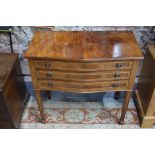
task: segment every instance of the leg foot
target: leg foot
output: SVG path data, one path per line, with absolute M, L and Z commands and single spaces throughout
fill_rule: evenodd
M 52 92 L 48 91 L 46 93 L 47 95 L 47 97 L 50 101 L 51 99 L 51 93 Z
M 120 118 L 119 121 L 120 126 L 121 125 L 125 124 L 124 121 L 123 122 Z
M 117 100 L 120 98 L 120 92 L 118 91 L 119 92 L 115 92 L 114 99 Z
M 45 119 L 40 119 L 39 122 L 43 124 L 47 124 L 46 123 Z

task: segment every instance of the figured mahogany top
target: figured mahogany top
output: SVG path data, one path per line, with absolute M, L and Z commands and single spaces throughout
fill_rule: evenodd
M 5 85 L 6 81 L 7 81 L 9 76 L 11 72 L 18 57 L 18 54 L 2 53 L 0 53 L 0 91 L 2 90 Z
M 90 31 L 64 31 L 61 31 L 57 32 L 37 32 L 35 33 L 31 43 L 30 42 L 29 47 L 25 55 L 26 58 L 49 59 L 63 60 L 72 61 L 95 61 L 114 60 L 141 59 L 143 58 L 143 55 L 137 44 L 136 40 L 132 32 L 104 32 L 98 31 L 94 32 Z

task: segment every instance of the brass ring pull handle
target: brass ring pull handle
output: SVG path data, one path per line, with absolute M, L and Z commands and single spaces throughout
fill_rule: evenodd
M 50 72 L 48 72 L 47 75 L 47 77 L 52 77 L 52 73 Z
M 114 76 L 116 78 L 120 77 L 121 75 L 119 73 L 115 73 Z
M 114 88 L 118 87 L 118 85 L 119 84 L 115 83 L 112 85 Z
M 51 64 L 49 63 L 45 63 L 45 67 L 46 67 L 50 68 L 51 66 Z
M 53 85 L 50 81 L 48 84 L 49 87 L 52 87 Z
M 118 68 L 122 67 L 122 64 L 118 63 L 116 64 L 116 68 Z

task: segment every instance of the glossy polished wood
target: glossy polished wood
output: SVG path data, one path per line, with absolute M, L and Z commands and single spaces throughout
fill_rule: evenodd
M 37 79 L 41 79 L 56 80 L 74 81 L 80 82 L 83 81 L 89 81 L 89 82 L 93 81 L 114 80 L 120 80 L 129 79 L 130 71 L 108 71 L 88 72 L 80 73 L 80 74 L 77 72 L 69 72 L 69 73 L 65 71 L 51 70 L 38 70 L 36 71 L 37 75 Z
M 38 69 L 47 69 L 62 70 L 60 69 L 67 71 L 78 71 L 82 72 L 82 71 L 86 72 L 95 71 L 99 71 L 114 70 L 131 69 L 132 65 L 132 61 L 117 61 L 95 62 L 76 62 L 60 61 L 43 60 L 35 60 L 35 68 Z
M 1 53 L 0 56 L 0 101 L 0 128 L 18 128 L 19 126 L 20 121 L 23 109 L 27 99 L 28 99 L 28 95 L 26 87 L 24 83 L 23 77 L 21 75 L 21 70 L 19 62 L 17 58 L 18 58 L 18 55 L 16 54 L 7 54 Z
M 139 116 L 141 121 L 141 127 L 144 128 L 151 128 L 155 122 L 155 44 L 152 44 L 148 45 L 148 51 L 145 55 L 144 60 L 141 71 L 139 81 L 137 88 L 136 95 L 137 107 L 139 112 Z
M 102 81 L 96 82 L 98 81 L 92 82 L 85 82 L 87 81 L 81 82 L 82 81 L 78 82 L 74 81 L 74 82 L 55 80 L 49 81 L 51 80 L 38 80 L 39 89 L 42 90 L 48 90 L 65 91 L 70 92 L 87 93 L 101 92 L 106 91 L 115 91 L 125 89 L 127 89 L 128 83 L 128 81 L 127 80 L 115 81 Z
M 26 58 L 31 58 L 54 59 L 59 60 L 74 61 L 93 61 L 114 60 L 118 60 L 141 59 L 143 56 L 138 46 L 134 36 L 132 32 L 99 32 L 101 31 L 95 32 L 64 32 L 60 31 L 62 32 L 39 32 L 35 33 L 35 34 L 32 41 L 29 46 L 29 48 L 25 55 Z
M 25 55 L 28 59 L 32 77 L 33 85 L 35 90 L 39 108 L 41 116 L 42 123 L 44 119 L 44 111 L 43 106 L 40 95 L 41 91 L 63 91 L 70 92 L 87 93 L 109 91 L 127 91 L 122 112 L 120 123 L 122 124 L 125 116 L 129 101 L 131 91 L 133 87 L 137 69 L 139 61 L 143 58 L 143 56 L 137 44 L 134 36 L 132 32 L 37 32 L 34 36 Z

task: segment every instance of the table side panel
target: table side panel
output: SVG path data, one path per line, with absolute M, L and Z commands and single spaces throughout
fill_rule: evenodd
M 133 89 L 133 88 L 135 81 L 136 75 L 138 68 L 140 62 L 136 60 L 134 60 L 133 63 L 130 76 L 128 85 L 128 89 Z
M 151 104 L 153 99 L 154 101 L 153 93 L 154 95 L 155 81 L 155 61 L 153 56 L 150 52 L 150 49 L 145 55 L 144 61 L 142 67 L 139 79 L 139 82 L 137 88 L 138 93 L 140 98 L 144 113 L 145 113 L 145 115 L 149 114 L 148 109 L 150 105 L 150 102 Z
M 14 127 L 12 123 L 11 117 L 6 106 L 6 104 L 3 94 L 3 92 L 0 92 L 0 129 L 3 128 L 3 129 L 6 128 L 13 128 Z
M 18 127 L 21 116 L 22 111 L 25 103 L 24 103 L 27 96 L 27 91 L 22 74 L 21 69 L 19 62 L 20 61 L 16 61 L 16 62 L 10 75 L 8 79 L 4 88 L 4 95 L 6 102 L 7 107 L 10 114 L 15 127 Z

